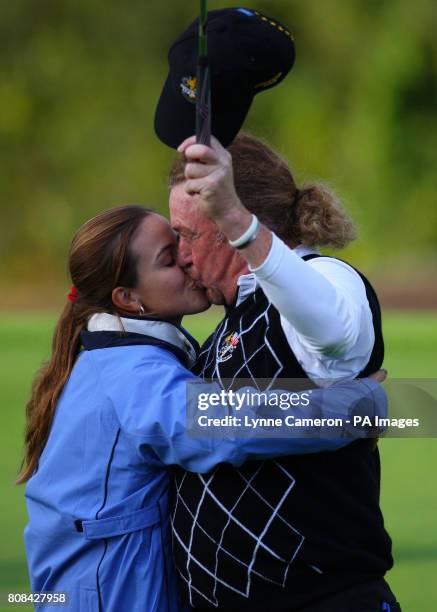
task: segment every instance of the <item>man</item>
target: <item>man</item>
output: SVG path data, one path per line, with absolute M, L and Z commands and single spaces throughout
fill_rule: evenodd
M 172 225 L 180 235 L 179 262 L 195 281 L 206 287 L 212 303 L 225 305 L 226 315 L 202 348 L 194 372 L 217 379 L 226 387 L 226 379 L 249 378 L 256 386 L 261 378 L 269 378 L 271 385 L 279 378 L 311 378 L 322 386 L 335 380 L 364 376 L 380 367 L 384 355 L 379 305 L 370 283 L 346 263 L 319 256 L 314 244 L 343 246 L 354 236 L 350 220 L 332 196 L 320 187 L 311 186 L 298 190 L 286 165 L 267 147 L 252 137 L 240 136 L 230 148 L 234 159 L 214 138 L 211 149 L 188 139 L 178 149 L 184 156 L 171 173 L 170 209 Z M 237 470 L 224 464 L 208 476 L 177 472 L 173 521 L 175 559 L 189 600 L 196 609 L 251 610 L 360 611 L 400 609 L 383 576 L 392 565 L 391 544 L 379 507 L 379 455 L 372 441 L 360 439 L 337 451 L 247 463 Z

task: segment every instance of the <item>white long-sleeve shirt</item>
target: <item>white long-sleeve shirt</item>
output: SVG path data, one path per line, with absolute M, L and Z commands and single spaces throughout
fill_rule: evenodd
M 357 272 L 346 263 L 327 257 L 321 257 L 306 261 L 302 260 L 303 256 L 318 251 L 301 246 L 291 250 L 277 236 L 273 235 L 272 246 L 266 259 L 258 268 L 250 268 L 250 273 L 240 277 L 237 305 L 259 286 L 280 313 L 282 327 L 289 344 L 299 362 L 309 377 L 320 385 L 325 386 L 331 382 L 355 377 L 366 365 L 370 357 L 375 339 L 371 313 L 364 284 Z

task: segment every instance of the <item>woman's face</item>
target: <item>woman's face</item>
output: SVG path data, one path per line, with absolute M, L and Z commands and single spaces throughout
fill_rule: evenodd
M 178 246 L 177 236 L 167 220 L 158 214 L 152 213 L 144 219 L 134 236 L 132 248 L 137 257 L 137 271 L 138 281 L 137 286 L 132 292 L 144 308 L 146 315 L 173 320 L 180 320 L 184 314 L 196 313 L 207 309 L 210 305 L 204 289 L 197 286 L 176 263 L 177 246 Z

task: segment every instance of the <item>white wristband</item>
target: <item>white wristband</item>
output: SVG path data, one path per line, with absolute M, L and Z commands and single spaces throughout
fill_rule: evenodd
M 256 216 L 252 214 L 252 220 L 250 225 L 246 231 L 237 239 L 233 241 L 229 240 L 229 244 L 234 248 L 241 249 L 247 246 L 256 239 L 260 230 L 261 226 L 260 222 Z

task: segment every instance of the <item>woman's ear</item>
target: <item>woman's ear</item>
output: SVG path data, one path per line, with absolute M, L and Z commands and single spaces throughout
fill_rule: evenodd
M 116 287 L 112 292 L 112 301 L 114 305 L 117 309 L 132 313 L 134 314 L 138 314 L 140 309 L 141 301 L 134 290 L 123 287 Z

